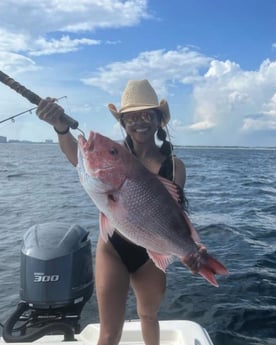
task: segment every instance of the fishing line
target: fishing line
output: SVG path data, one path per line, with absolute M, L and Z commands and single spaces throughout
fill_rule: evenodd
M 72 116 L 72 113 L 71 108 L 69 104 L 68 98 L 67 96 L 65 100 L 66 106 L 68 109 L 68 113 L 69 111 L 70 116 Z
M 127 134 L 123 126 L 122 125 L 121 120 L 120 122 L 120 129 L 123 140 L 124 145 L 125 145 L 129 152 L 133 154 L 133 152 L 128 143 L 126 139 Z
M 173 182 L 175 182 L 175 158 L 174 154 L 173 147 L 170 134 L 168 128 L 167 124 L 163 127 L 165 127 L 165 130 L 168 136 L 171 152 L 172 161 L 173 169 Z
M 77 130 L 81 133 L 84 138 L 86 138 L 85 135 L 84 131 L 82 130 L 78 127 L 78 128 L 75 129 Z
M 68 98 L 67 96 L 65 101 L 66 105 L 67 109 L 68 107 L 68 111 L 71 117 L 72 117 L 72 113 Z M 81 133 L 84 138 L 86 138 L 85 135 L 84 131 L 82 130 L 78 127 L 75 129 L 77 130 Z
M 67 108 L 70 115 L 72 118 L 72 113 L 68 98 L 68 97 L 65 96 L 65 98 L 66 108 Z M 86 137 L 84 131 L 78 127 L 75 129 L 80 132 L 85 139 Z

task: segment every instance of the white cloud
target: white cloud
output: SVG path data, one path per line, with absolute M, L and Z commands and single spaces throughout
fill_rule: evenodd
M 78 50 L 80 46 L 91 45 L 96 45 L 100 44 L 100 40 L 84 39 L 86 38 L 78 39 L 72 39 L 71 40 L 69 36 L 62 36 L 60 40 L 54 39 L 49 40 L 45 40 L 45 38 L 41 37 L 34 42 L 34 48 L 30 49 L 29 51 L 29 55 L 33 56 L 50 55 L 56 53 L 66 53 Z
M 189 126 L 189 129 L 199 131 L 204 131 L 209 130 L 215 127 L 215 124 L 207 120 L 199 122 L 193 124 Z
M 0 52 L 13 52 L 22 53 L 22 58 L 24 53 L 30 56 L 35 56 L 48 55 L 60 53 L 66 53 L 78 50 L 85 46 L 94 45 L 98 45 L 102 42 L 99 40 L 85 38 L 75 39 L 71 39 L 69 35 L 62 35 L 60 39 L 52 38 L 47 40 L 42 36 L 37 38 L 33 38 L 27 35 L 12 33 L 0 28 Z
M 202 69 L 206 70 L 209 66 L 210 58 L 196 51 L 191 50 L 186 47 L 179 47 L 175 50 L 158 50 L 142 52 L 135 58 L 129 61 L 115 62 L 99 69 L 92 77 L 83 79 L 85 84 L 99 87 L 112 94 L 116 93 L 120 94 L 128 79 L 144 79 L 147 75 L 158 93 L 164 95 L 168 94 L 168 83 L 179 82 L 183 84 L 191 84 L 203 78 L 200 75 Z
M 275 118 L 276 121 L 276 93 L 274 93 L 274 94 L 271 98 L 267 103 L 264 103 L 263 110 L 263 114 L 271 116 Z
M 105 28 L 131 26 L 139 23 L 142 18 L 148 17 L 147 10 L 147 0 L 129 0 L 125 1 L 119 0 L 76 0 L 23 0 L 19 1 L 13 0 L 2 0 L 0 3 L 0 18 L 1 26 L 7 28 L 11 31 L 16 32 L 32 33 L 32 35 L 48 32 L 61 31 L 72 32 L 87 31 L 91 31 L 97 28 Z
M 19 51 L 23 51 L 27 49 L 27 40 L 26 35 L 19 33 L 17 33 L 11 32 L 5 29 L 0 27 L 0 51 L 12 51 L 16 52 Z
M 29 70 L 29 60 L 25 56 L 36 56 L 74 52 L 86 46 L 97 45 L 104 43 L 109 44 L 117 44 L 118 41 L 107 40 L 106 42 L 91 38 L 91 32 L 98 28 L 111 28 L 137 25 L 143 19 L 150 17 L 147 11 L 147 0 L 104 0 L 100 1 L 94 0 L 42 0 L 38 1 L 34 0 L 23 0 L 19 1 L 11 0 L 2 0 L 0 3 L 0 51 L 3 53 L 17 53 L 22 55 L 21 62 L 26 61 L 27 63 L 26 70 Z M 8 61 L 6 61 L 5 67 L 10 68 Z M 85 30 L 85 38 L 81 36 Z M 78 37 L 74 36 L 78 33 Z
M 264 117 L 262 117 L 258 119 L 250 118 L 251 117 L 244 119 L 243 125 L 241 130 L 244 131 L 262 131 L 266 130 L 271 131 L 276 131 L 276 120 L 270 119 L 268 119 Z
M 228 60 L 224 61 L 213 60 L 210 64 L 210 68 L 209 69 L 205 75 L 206 78 L 220 78 L 223 76 L 225 76 L 233 74 L 233 72 L 237 72 L 240 70 L 240 66 L 237 64 Z
M 276 81 L 276 63 L 266 60 L 260 66 L 259 70 L 255 71 L 244 71 L 236 64 L 229 61 L 212 61 L 209 69 L 202 82 L 194 85 L 193 95 L 195 103 L 194 114 L 195 123 L 212 123 L 221 128 L 231 128 L 253 130 L 257 130 L 260 126 L 260 120 L 251 119 L 247 116 L 250 114 L 263 113 L 265 110 L 270 112 L 275 110 L 274 96 Z M 268 119 L 262 118 L 262 129 Z M 267 127 L 275 128 L 270 122 L 267 122 Z M 198 129 L 202 130 L 201 125 Z
M 141 20 L 148 17 L 146 0 L 130 0 L 126 1 L 114 0 L 105 0 L 101 1 L 93 0 L 42 0 L 38 1 L 34 0 L 23 0 L 19 1 L 11 0 L 2 0 L 0 3 L 0 67 L 8 73 L 12 72 L 13 77 L 19 72 L 27 72 L 40 69 L 33 58 L 37 56 L 65 53 L 77 51 L 87 46 L 98 45 L 102 43 L 111 44 L 117 44 L 118 42 L 108 40 L 105 42 L 91 38 L 87 31 L 92 31 L 97 28 L 110 27 L 121 27 L 135 25 Z M 75 37 L 77 32 L 86 30 L 85 37 Z M 61 33 L 66 30 L 68 34 Z
M 246 117 L 243 122 L 242 131 L 263 131 L 265 130 L 272 131 L 276 130 L 276 93 L 275 93 L 268 102 L 263 104 L 263 110 L 261 114 L 253 115 Z
M 39 68 L 33 60 L 29 58 L 16 53 L 4 52 L 0 52 L 0 70 L 2 70 L 8 73 L 12 72 L 14 76 L 18 73 L 25 71 L 29 72 L 30 71 L 34 71 L 39 69 Z

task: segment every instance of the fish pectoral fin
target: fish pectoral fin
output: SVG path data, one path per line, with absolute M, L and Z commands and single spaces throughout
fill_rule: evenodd
M 163 271 L 165 272 L 166 268 L 176 259 L 171 255 L 166 255 L 151 251 L 147 249 L 147 252 L 149 256 L 157 267 Z
M 111 224 L 106 216 L 101 212 L 100 211 L 99 220 L 100 232 L 103 239 L 106 243 L 108 240 L 108 236 L 112 236 L 113 232 L 114 232 L 114 228 Z

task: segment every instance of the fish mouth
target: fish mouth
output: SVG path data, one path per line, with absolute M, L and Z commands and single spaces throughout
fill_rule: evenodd
M 101 171 L 105 170 L 109 170 L 113 168 L 113 166 L 108 162 L 104 162 L 104 160 L 101 160 L 101 162 L 100 167 L 96 168 L 95 164 L 93 164 L 93 168 L 91 168 L 89 161 L 91 161 L 91 154 L 93 154 L 97 155 L 97 153 L 95 147 L 95 141 L 98 133 L 96 132 L 91 131 L 90 130 L 88 139 L 86 139 L 83 135 L 79 135 L 78 138 L 78 168 L 80 172 L 81 170 L 83 175 L 84 173 L 93 177 L 97 177 Z M 98 160 L 98 158 L 94 159 Z
M 94 147 L 94 143 L 97 133 L 92 131 L 90 131 L 88 139 L 86 139 L 83 135 L 79 135 L 78 137 L 78 141 L 79 145 L 81 148 L 83 152 L 88 151 L 93 151 Z
M 90 152 L 94 150 L 94 143 L 96 135 L 96 133 L 92 131 L 90 131 L 88 139 L 85 138 L 84 135 L 79 135 L 78 138 L 78 162 L 77 167 L 81 181 L 85 180 L 85 176 L 87 179 L 89 169 L 88 168 L 85 157 L 86 157 L 89 151 L 91 151 Z

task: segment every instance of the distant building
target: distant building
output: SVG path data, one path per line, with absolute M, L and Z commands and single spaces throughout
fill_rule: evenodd
M 53 142 L 53 140 L 51 139 L 47 139 L 46 138 L 45 143 L 50 144 L 54 143 Z
M 7 137 L 1 136 L 0 137 L 0 143 L 7 143 Z

